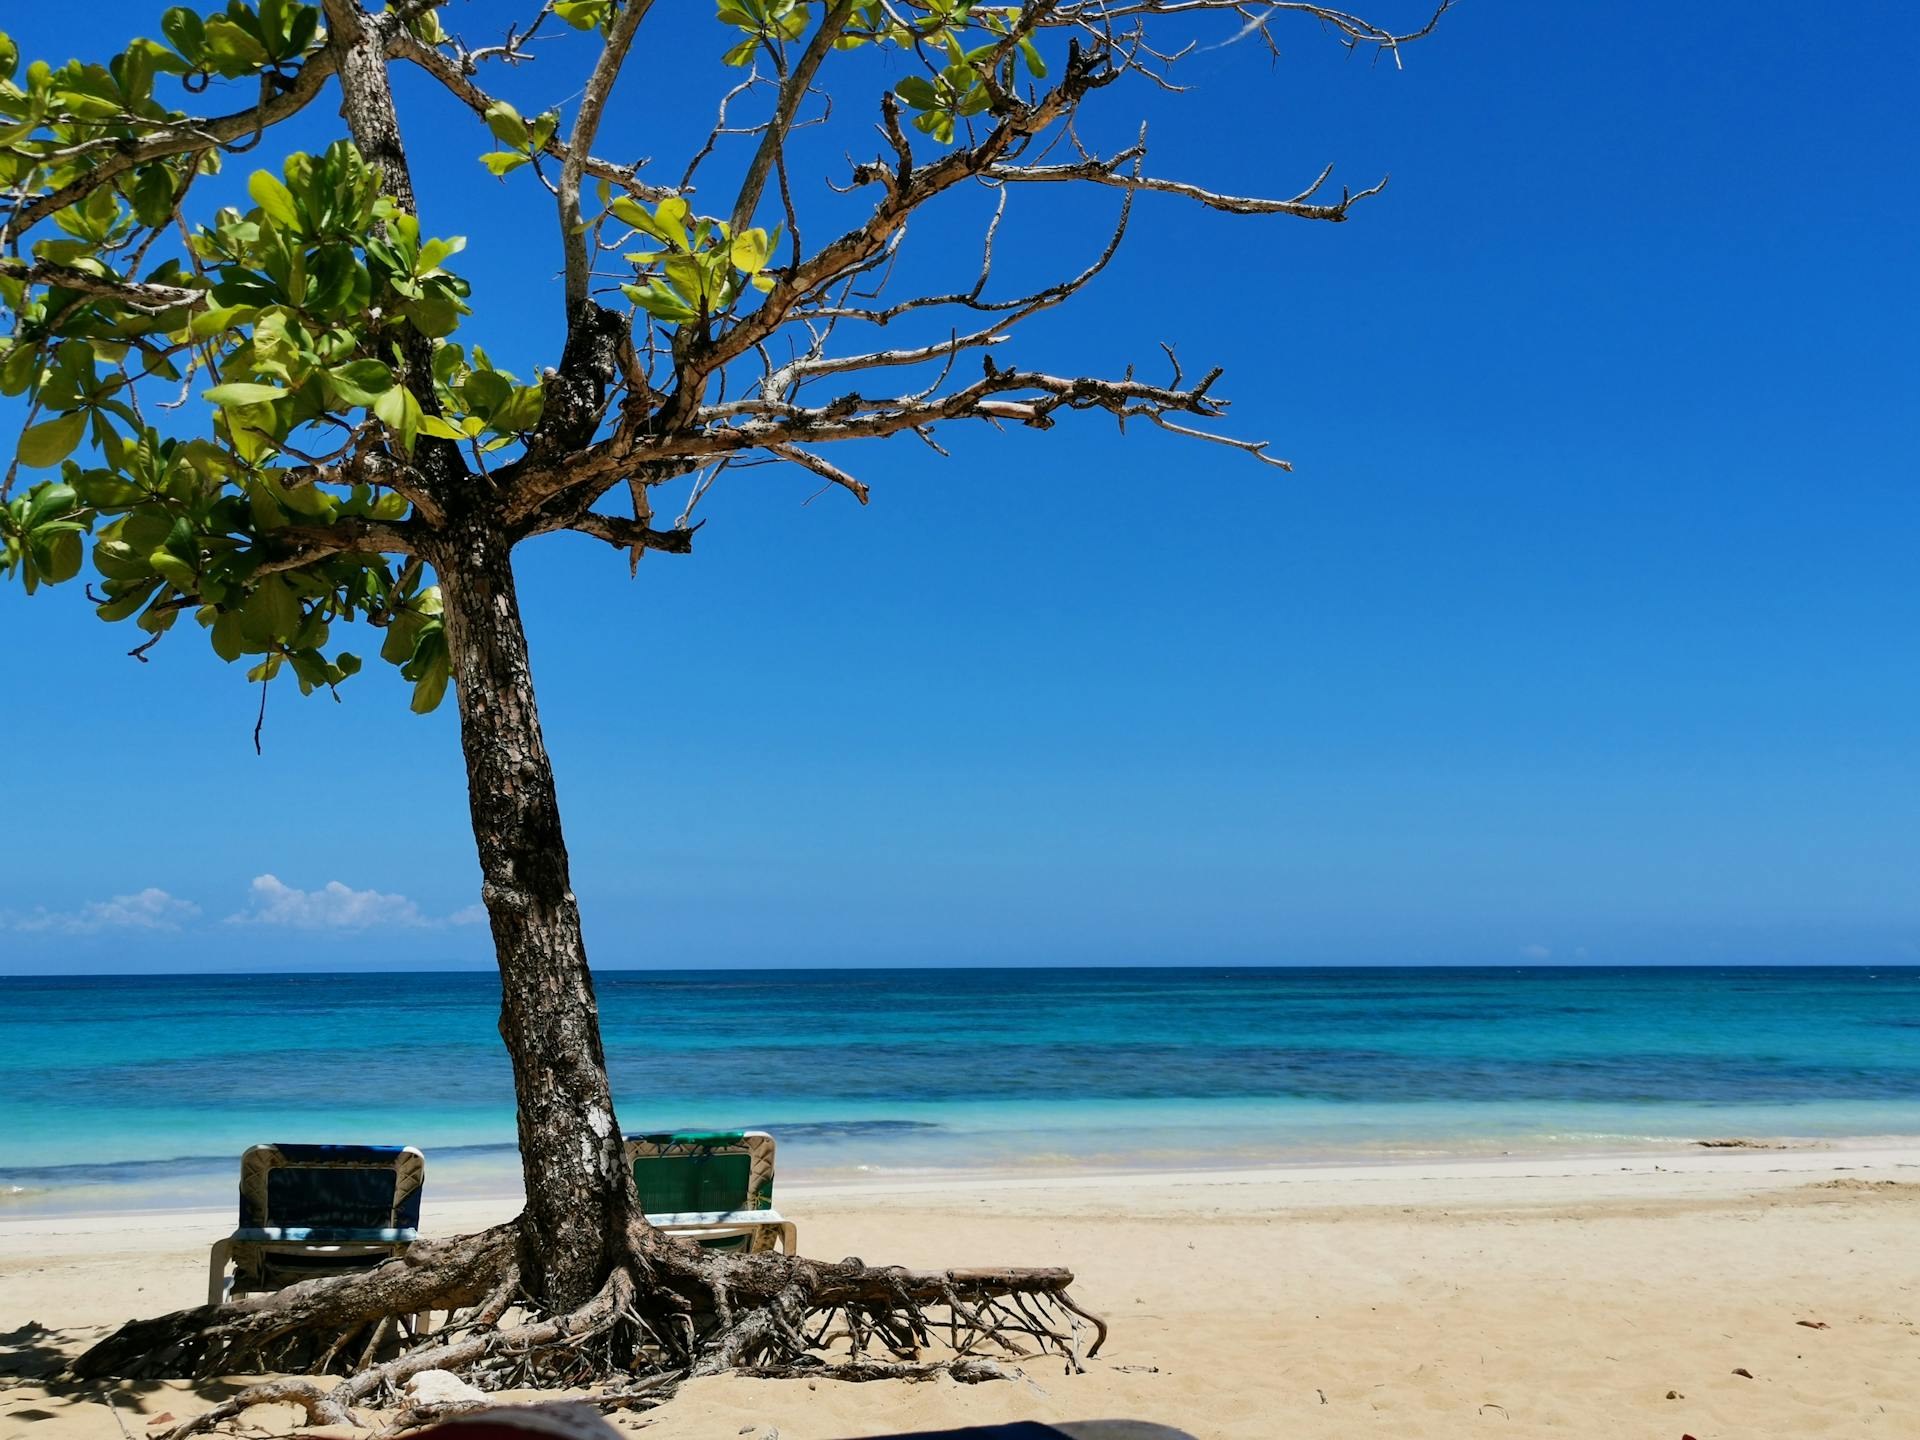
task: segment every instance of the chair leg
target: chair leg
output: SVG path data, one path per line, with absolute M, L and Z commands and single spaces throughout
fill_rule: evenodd
M 214 1243 L 211 1249 L 209 1267 L 208 1305 L 218 1305 L 224 1303 L 226 1288 L 226 1270 L 231 1252 L 231 1238 L 224 1238 Z
M 792 1222 L 784 1222 L 778 1227 L 781 1246 L 786 1254 L 791 1255 L 796 1254 L 797 1238 L 797 1226 Z

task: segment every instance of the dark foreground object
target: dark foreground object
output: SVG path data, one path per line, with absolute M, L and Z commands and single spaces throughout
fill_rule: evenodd
M 417 1433 L 440 1440 L 624 1440 L 620 1433 L 586 1405 L 562 1405 L 486 1410 L 435 1425 Z M 1000 1425 L 931 1431 L 899 1432 L 869 1440 L 1194 1440 L 1186 1431 L 1150 1422 L 1120 1419 L 1047 1423 L 1023 1421 Z

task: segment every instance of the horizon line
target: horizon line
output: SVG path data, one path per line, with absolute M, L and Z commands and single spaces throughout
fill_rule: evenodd
M 1699 962 L 1569 960 L 1562 962 L 1532 960 L 1524 962 L 1399 961 L 1395 962 L 1306 962 L 1062 963 L 1044 964 L 966 963 L 799 965 L 646 966 L 628 965 L 590 966 L 592 973 L 684 976 L 834 974 L 886 971 L 919 973 L 988 972 L 1046 973 L 1055 972 L 1231 970 L 1261 972 L 1443 970 L 1517 972 L 1645 970 L 1918 970 L 1920 960 L 1800 962 L 1754 960 Z M 162 971 L 98 969 L 0 971 L 0 981 L 109 978 L 169 979 L 401 976 L 498 975 L 497 967 L 484 964 L 460 964 L 404 970 L 368 965 L 342 969 L 294 966 L 274 970 L 210 969 Z

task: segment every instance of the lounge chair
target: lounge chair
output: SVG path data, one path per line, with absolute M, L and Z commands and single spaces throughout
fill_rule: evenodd
M 405 1251 L 417 1237 L 424 1176 L 424 1155 L 411 1146 L 265 1144 L 250 1147 L 242 1157 L 239 1191 L 239 1228 L 212 1247 L 207 1304 L 214 1305 L 239 1294 L 275 1290 L 300 1280 L 374 1266 Z
M 759 1132 L 674 1131 L 628 1136 L 624 1154 L 632 1170 L 646 1218 L 656 1229 L 699 1241 L 708 1248 L 743 1249 L 758 1253 L 778 1247 L 790 1254 L 795 1252 L 796 1227 L 772 1208 L 775 1145 L 772 1136 Z

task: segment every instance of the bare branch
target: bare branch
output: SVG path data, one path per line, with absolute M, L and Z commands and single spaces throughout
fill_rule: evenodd
M 775 444 L 768 447 L 770 454 L 799 465 L 852 493 L 862 506 L 869 502 L 869 489 L 863 482 L 820 457 L 786 444 Z
M 407 60 L 427 72 L 482 119 L 496 100 L 469 80 L 456 62 L 401 31 L 390 40 L 389 51 L 395 58 Z M 637 199 L 655 202 L 677 192 L 672 188 L 651 185 L 638 179 L 638 166 L 620 165 L 587 155 L 580 158 L 581 169 L 587 175 L 606 181 Z M 556 135 L 549 138 L 541 152 L 565 164 L 572 155 L 568 145 Z
M 293 547 L 290 552 L 262 562 L 252 573 L 261 576 L 301 569 L 318 561 L 344 554 L 413 553 L 418 539 L 401 526 L 349 516 L 326 526 L 289 526 L 270 532 L 275 546 L 288 545 Z
M 701 410 L 690 428 L 641 438 L 621 449 L 606 441 L 570 458 L 565 489 L 568 495 L 591 497 L 600 494 L 637 466 L 658 467 L 663 474 L 689 469 L 706 460 L 762 451 L 804 466 L 850 488 L 859 482 L 795 446 L 878 438 L 909 431 L 929 440 L 932 427 L 952 421 L 975 420 L 1048 429 L 1061 409 L 1108 412 L 1121 423 L 1138 418 L 1185 435 L 1231 446 L 1270 464 L 1291 468 L 1266 453 L 1269 442 L 1242 440 L 1184 426 L 1168 417 L 1223 418 L 1228 404 L 1209 393 L 1222 372 L 1213 369 L 1191 388 L 1151 385 L 1133 378 L 1061 377 L 1042 372 L 998 369 L 986 356 L 982 378 L 947 394 L 918 393 L 877 399 L 850 393 L 819 407 L 754 400 Z M 557 521 L 541 528 L 562 528 L 568 521 Z
M 1262 30 L 1274 15 L 1289 13 L 1321 21 L 1349 48 L 1367 46 L 1392 55 L 1398 64 L 1398 48 L 1430 35 L 1454 0 L 1440 0 L 1423 27 L 1401 34 L 1371 22 L 1356 14 L 1300 0 L 1182 0 L 1085 0 L 1060 5 L 1053 16 L 1038 23 L 1048 26 L 1070 26 L 1108 33 L 1116 21 L 1225 12 L 1253 22 Z
M 997 165 L 986 171 L 988 178 L 1004 183 L 1082 182 L 1134 191 L 1151 191 L 1182 196 L 1213 209 L 1241 215 L 1266 215 L 1277 214 L 1338 223 L 1346 220 L 1349 207 L 1360 200 L 1379 194 L 1387 184 L 1386 178 L 1360 192 L 1343 191 L 1337 203 L 1315 203 L 1310 200 L 1331 174 L 1331 165 L 1306 189 L 1290 199 L 1233 196 L 1210 191 L 1189 183 L 1116 172 L 1119 166 L 1138 157 L 1140 152 L 1133 148 L 1109 159 L 1090 159 L 1079 162 L 1044 166 Z
M 1083 96 L 1117 78 L 1118 72 L 1106 66 L 1103 55 L 1085 53 L 1074 47 L 1059 85 L 1031 104 L 1014 104 L 977 145 L 955 148 L 931 164 L 915 169 L 905 157 L 896 171 L 875 164 L 856 167 L 855 182 L 882 185 L 887 193 L 864 225 L 846 233 L 784 274 L 759 308 L 691 355 L 682 387 L 711 373 L 772 335 L 800 305 L 880 253 L 914 210 L 962 182 L 981 174 L 1068 113 Z M 891 93 L 883 98 L 883 114 L 897 117 L 897 105 Z
M 586 511 L 565 524 L 551 528 L 571 530 L 594 537 L 622 550 L 648 549 L 677 554 L 691 554 L 693 533 L 698 527 L 660 531 L 652 529 L 643 522 Z
M 0 272 L 13 275 L 29 284 L 43 284 L 116 301 L 140 312 L 150 314 L 177 309 L 200 310 L 207 307 L 210 298 L 204 290 L 153 283 L 133 282 L 47 261 L 29 264 L 14 258 L 0 258 Z
M 603 50 L 588 81 L 567 146 L 558 187 L 558 207 L 565 257 L 566 302 L 569 313 L 588 299 L 589 265 L 586 239 L 580 216 L 579 193 L 585 157 L 590 153 L 606 102 L 636 33 L 651 7 L 652 0 L 630 0 L 617 14 Z
M 776 157 L 780 154 L 804 96 L 808 93 L 814 76 L 844 30 L 852 13 L 854 0 L 835 0 L 809 41 L 798 62 L 784 78 L 773 117 L 764 130 L 733 207 L 730 225 L 736 233 L 749 225 Z

